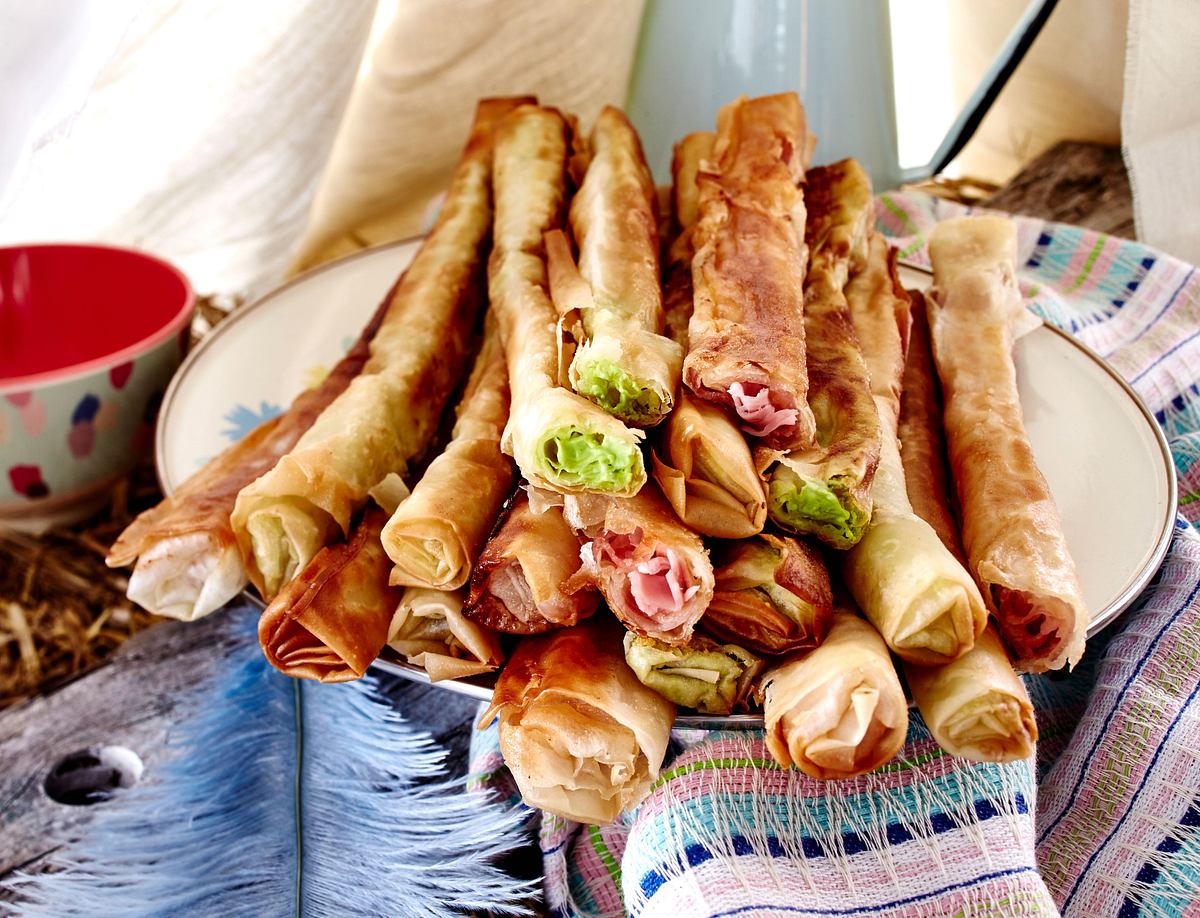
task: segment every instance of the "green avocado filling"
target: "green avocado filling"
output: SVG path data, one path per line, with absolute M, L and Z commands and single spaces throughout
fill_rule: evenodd
M 543 440 L 541 463 L 543 472 L 547 478 L 562 486 L 607 492 L 618 492 L 628 490 L 641 472 L 641 454 L 637 447 L 628 443 L 574 427 L 564 427 L 553 431 Z
M 692 646 L 672 647 L 648 638 L 630 634 L 625 640 L 626 660 L 641 682 L 677 705 L 694 709 L 703 713 L 728 715 L 740 701 L 760 664 L 752 654 L 734 645 L 721 645 L 694 639 Z
M 799 533 L 812 533 L 835 547 L 848 548 L 860 539 L 867 520 L 866 514 L 850 499 L 836 476 L 828 482 L 801 478 L 789 469 L 785 468 L 776 473 L 770 481 L 768 492 L 768 508 L 770 517 L 781 526 Z
M 580 368 L 577 384 L 578 393 L 592 401 L 611 414 L 631 423 L 642 423 L 658 419 L 662 415 L 664 407 L 661 398 L 657 393 L 610 360 L 597 360 Z

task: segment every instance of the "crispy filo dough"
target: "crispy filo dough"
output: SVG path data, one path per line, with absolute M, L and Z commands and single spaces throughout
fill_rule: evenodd
M 716 550 L 715 569 L 716 586 L 713 597 L 699 624 L 700 629 L 724 641 L 735 643 L 761 654 L 776 655 L 815 647 L 823 640 L 829 628 L 832 611 L 832 594 L 829 573 L 819 551 L 813 546 L 794 537 L 781 537 L 765 532 L 754 538 L 727 543 Z
M 488 289 L 493 310 L 499 319 L 508 361 L 512 406 L 502 445 L 530 483 L 561 492 L 590 491 L 627 495 L 636 493 L 647 477 L 638 443 L 642 435 L 578 394 L 560 386 L 559 318 L 549 294 L 546 249 L 547 235 L 562 229 L 567 192 L 567 169 L 570 146 L 569 123 L 555 110 L 525 105 L 510 115 L 497 131 L 494 186 L 496 209 L 492 251 L 488 266 Z
M 505 358 L 498 330 L 489 314 L 484 340 L 460 403 L 451 442 L 430 464 L 408 498 L 398 508 L 382 530 L 383 547 L 395 565 L 390 579 L 393 584 L 452 590 L 465 585 L 515 481 L 512 460 L 501 452 L 500 441 L 509 410 L 509 391 Z
M 479 721 L 481 729 L 498 717 L 500 750 L 527 804 L 591 826 L 608 823 L 643 799 L 660 771 L 675 716 L 675 706 L 639 681 L 624 659 L 621 628 L 609 617 L 596 617 L 578 626 L 524 639 L 498 678 L 492 702 Z
M 1004 762 L 1032 756 L 1038 733 L 1034 710 L 1023 682 L 1014 672 L 1007 653 L 993 625 L 989 624 L 969 651 L 943 666 L 925 667 L 904 663 L 904 670 L 909 689 L 935 739 L 946 751 L 972 760 Z M 934 373 L 923 295 L 911 291 L 913 320 L 901 399 L 901 452 L 908 493 L 915 512 L 936 530 L 946 548 L 961 560 L 965 557 L 949 504 L 951 493 L 945 454 L 940 398 Z
M 694 235 L 695 255 L 693 261 L 694 309 L 689 328 L 689 349 L 684 365 L 683 381 L 698 397 L 723 405 L 736 414 L 743 429 L 775 448 L 791 448 L 811 444 L 817 426 L 808 405 L 803 282 L 808 259 L 804 240 L 805 206 L 799 183 L 803 180 L 808 140 L 804 111 L 794 92 L 748 100 L 744 97 L 720 109 L 713 159 L 704 163 L 698 175 L 699 213 Z
M 587 512 L 591 538 L 581 549 L 582 568 L 565 586 L 568 591 L 591 584 L 599 588 L 612 612 L 632 631 L 673 645 L 686 643 L 713 596 L 715 581 L 711 560 L 699 537 L 679 521 L 654 484 L 649 482 L 634 498 L 594 499 Z
M 687 135 L 674 145 L 672 161 L 672 185 L 669 192 L 670 234 L 664 260 L 664 308 L 666 333 L 687 352 L 689 344 L 689 325 L 694 309 L 693 298 L 692 265 L 695 253 L 694 234 L 699 212 L 699 189 L 697 178 L 704 161 L 711 158 L 716 136 L 711 132 L 695 132 Z
M 495 631 L 517 634 L 532 634 L 575 624 L 594 613 L 600 602 L 600 593 L 594 589 L 581 589 L 569 594 L 563 590 L 563 584 L 580 569 L 581 538 L 564 519 L 561 506 L 550 506 L 537 513 L 530 506 L 529 493 L 520 487 L 510 499 L 495 530 L 479 557 L 472 572 L 469 598 L 463 609 L 464 616 Z
M 817 649 L 791 657 L 766 672 L 761 678 L 767 749 L 784 768 L 794 765 L 811 777 L 822 780 L 851 778 L 871 771 L 893 758 L 903 745 L 908 725 L 908 704 L 886 645 L 872 626 L 844 608 L 835 610 L 829 635 Z
M 1026 318 L 1016 279 L 1016 233 L 1014 223 L 1003 217 L 973 217 L 945 221 L 935 227 L 928 238 L 936 285 L 930 305 L 933 350 L 945 400 L 945 425 L 950 461 L 961 508 L 963 540 L 970 566 L 997 621 L 998 629 L 1023 668 L 1037 672 L 1074 665 L 1083 653 L 1089 616 L 1053 496 L 1036 462 L 1024 425 L 1012 353 L 1015 327 Z
M 756 452 L 756 461 L 768 480 L 769 514 L 777 525 L 797 533 L 810 533 L 836 548 L 847 548 L 859 541 L 872 513 L 871 488 L 879 458 L 881 437 L 878 413 L 871 394 L 870 379 L 844 291 L 851 267 L 861 267 L 866 260 L 868 235 L 873 222 L 874 206 L 869 177 L 855 160 L 849 159 L 808 171 L 805 187 L 807 211 L 806 240 L 810 256 L 805 292 L 804 323 L 807 350 L 808 400 L 818 425 L 814 443 L 787 453 L 761 446 Z
M 173 494 L 138 516 L 118 537 L 105 560 L 111 568 L 136 563 L 126 592 L 130 599 L 153 613 L 185 621 L 204 617 L 224 605 L 247 585 L 248 579 L 229 518 L 239 491 L 267 471 L 292 448 L 319 415 L 348 386 L 370 357 L 369 347 L 386 310 L 386 299 L 363 329 L 358 340 L 317 387 L 301 392 L 282 415 L 263 423 L 188 478 Z
M 682 391 L 677 406 L 665 425 L 658 447 L 651 454 L 653 474 L 663 493 L 682 520 L 698 534 L 723 538 L 745 538 L 762 531 L 767 515 L 765 487 L 755 468 L 753 458 L 741 432 L 723 410 Z
M 371 357 L 361 372 L 272 470 L 241 491 L 230 519 L 251 581 L 269 599 L 325 545 L 348 533 L 351 516 L 365 503 L 370 490 L 390 473 L 403 473 L 408 463 L 425 451 L 446 401 L 458 382 L 481 303 L 485 300 L 483 264 L 492 216 L 490 186 L 493 134 L 497 120 L 514 107 L 514 100 L 487 100 L 480 102 L 471 134 L 436 222 L 392 296 L 379 330 L 371 343 Z
M 912 323 L 903 378 L 899 420 L 899 440 L 907 493 L 915 513 L 931 525 L 945 546 L 961 561 L 966 562 L 958 527 L 952 511 L 953 488 L 947 463 L 941 395 L 933 364 L 925 299 L 921 292 L 910 290 Z
M 680 390 L 676 409 L 667 420 L 651 457 L 654 477 L 678 516 L 699 534 L 725 538 L 744 538 L 761 531 L 766 519 L 766 491 L 740 429 L 721 408 L 693 396 L 686 387 Z M 700 203 L 695 179 L 703 159 L 710 157 L 715 137 L 710 133 L 693 133 L 675 145 L 672 167 L 673 178 L 672 209 L 677 230 L 669 250 L 664 297 L 667 333 L 685 349 L 688 342 L 688 323 L 693 312 L 692 260 L 693 254 L 692 237 Z
M 866 359 L 882 432 L 881 453 L 873 487 L 873 516 L 861 541 L 841 556 L 844 580 L 858 604 L 895 653 L 910 662 L 931 666 L 946 663 L 968 650 L 986 624 L 986 609 L 974 581 L 925 520 L 914 513 L 908 495 L 896 431 L 905 348 L 909 326 L 908 299 L 895 274 L 895 254 L 877 233 L 871 239 L 867 263 L 847 286 L 847 298 Z
M 607 105 L 600 113 L 590 136 L 590 159 L 581 185 L 569 208 L 570 224 L 579 250 L 577 270 L 587 289 L 580 318 L 585 339 L 578 347 L 569 368 L 569 380 L 575 391 L 628 423 L 640 427 L 653 427 L 672 411 L 683 358 L 679 344 L 663 336 L 664 318 L 660 275 L 656 190 L 636 132 L 622 111 Z M 558 312 L 565 312 L 575 304 L 563 304 Z M 564 249 L 548 249 L 548 256 Z M 569 262 L 560 269 L 573 270 Z
M 462 678 L 494 671 L 504 659 L 497 635 L 461 615 L 466 593 L 462 590 L 442 591 L 421 587 L 407 587 L 391 619 L 387 641 L 389 647 L 404 656 L 408 662 L 424 668 L 432 682 Z
M 258 638 L 268 662 L 287 675 L 329 683 L 343 682 L 361 678 L 386 644 L 394 610 L 402 591 L 388 585 L 389 562 L 380 545 L 379 534 L 387 517 L 385 512 L 371 504 L 355 528 L 349 541 L 326 547 L 273 599 L 259 619 Z
M 905 666 L 905 676 L 913 697 L 935 739 L 948 753 L 979 762 L 1008 762 L 1033 755 L 1038 734 L 1034 710 L 1023 682 L 1014 672 L 1007 653 L 994 628 L 989 625 L 977 640 L 973 648 L 951 663 L 938 667 Z

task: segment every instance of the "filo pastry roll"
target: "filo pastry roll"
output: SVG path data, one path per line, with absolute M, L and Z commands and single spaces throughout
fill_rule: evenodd
M 867 362 L 882 432 L 881 452 L 873 486 L 873 516 L 860 542 L 842 555 L 843 577 L 855 600 L 895 653 L 910 662 L 926 665 L 945 664 L 970 648 L 986 623 L 986 609 L 974 581 L 925 520 L 914 513 L 908 495 L 896 431 L 906 338 L 909 326 L 908 298 L 895 275 L 895 255 L 877 233 L 872 237 L 865 267 L 848 283 L 847 298 Z
M 828 636 L 817 649 L 788 658 L 761 676 L 767 749 L 784 768 L 794 765 L 811 777 L 823 780 L 849 778 L 868 773 L 894 757 L 903 745 L 908 725 L 908 705 L 886 645 L 872 626 L 846 609 L 836 609 Z
M 641 684 L 622 656 L 622 630 L 611 618 L 597 617 L 577 626 L 523 640 L 499 676 L 491 703 L 479 722 L 482 729 L 498 717 L 501 752 L 527 804 L 585 824 L 607 824 L 645 797 L 662 766 L 676 707 L 653 690 Z
M 715 580 L 709 555 L 699 537 L 680 522 L 653 483 L 649 483 L 633 498 L 611 498 L 587 508 L 588 515 L 600 522 L 587 521 L 590 540 L 579 550 L 583 565 L 564 587 L 569 591 L 590 585 L 598 587 L 610 609 L 631 631 L 670 644 L 686 644 L 713 596 Z
M 953 661 L 940 666 L 927 667 L 904 663 L 904 671 L 909 689 L 935 739 L 949 753 L 973 760 L 1005 762 L 1030 756 L 1038 735 L 1034 710 L 1023 682 L 1014 672 L 1007 652 L 990 623 L 977 639 L 973 647 Z M 914 295 L 913 324 L 904 376 L 905 386 L 901 399 L 901 453 L 908 493 L 916 513 L 936 529 L 946 548 L 961 559 L 964 553 L 948 508 L 950 496 L 940 413 L 921 295 Z
M 573 528 L 564 520 L 562 506 L 548 506 L 536 513 L 531 507 L 528 491 L 520 487 L 511 498 L 472 571 L 469 598 L 462 612 L 468 619 L 499 632 L 517 634 L 531 634 L 574 625 L 595 612 L 600 602 L 600 593 L 595 589 L 583 588 L 568 594 L 562 587 L 581 567 L 579 552 L 582 541 Z
M 504 658 L 496 634 L 463 616 L 462 609 L 465 599 L 465 590 L 442 591 L 421 587 L 407 587 L 391 618 L 387 644 L 411 663 L 425 669 L 432 682 L 467 677 L 495 670 Z
M 694 234 L 695 255 L 693 261 L 694 309 L 689 328 L 689 349 L 684 363 L 683 380 L 698 397 L 723 405 L 736 415 L 743 430 L 777 449 L 806 445 L 815 437 L 815 419 L 808 408 L 803 283 L 808 258 L 804 242 L 805 206 L 799 184 L 803 179 L 809 139 L 803 109 L 794 92 L 747 100 L 745 96 L 719 110 L 713 159 L 706 161 L 698 174 L 699 212 Z
M 110 568 L 136 563 L 126 591 L 130 599 L 150 612 L 185 621 L 198 619 L 222 607 L 249 583 L 230 520 L 238 492 L 268 470 L 293 447 L 321 412 L 347 387 L 370 357 L 369 345 L 386 311 L 386 303 L 378 308 L 352 347 L 317 387 L 301 392 L 282 415 L 265 422 L 196 471 L 170 496 L 138 516 L 120 535 L 105 558 Z
M 493 132 L 497 119 L 513 108 L 513 100 L 487 100 L 480 102 L 471 134 L 436 222 L 394 292 L 362 373 L 330 404 L 292 450 L 267 473 L 240 492 L 231 519 L 250 579 L 269 599 L 325 545 L 348 533 L 350 518 L 366 501 L 369 491 L 390 473 L 404 474 L 407 464 L 426 449 L 448 396 L 458 382 L 479 308 L 484 299 L 483 260 L 491 226 L 490 182 Z
M 432 461 L 408 498 L 401 503 L 380 534 L 385 552 L 395 565 L 390 576 L 393 584 L 452 590 L 465 585 L 477 558 L 515 481 L 512 461 L 500 450 L 500 439 L 508 416 L 509 394 L 505 357 L 497 328 L 489 315 L 483 343 L 459 405 L 457 420 L 445 451 Z
M 361 678 L 386 644 L 394 610 L 403 590 L 388 586 L 389 562 L 378 539 L 387 516 L 385 512 L 371 504 L 355 528 L 349 541 L 323 548 L 303 570 L 276 596 L 260 617 L 258 628 L 259 640 L 267 660 L 286 675 L 334 684 Z
M 728 715 L 745 704 L 757 675 L 762 667 L 762 660 L 739 645 L 719 643 L 701 634 L 694 635 L 687 644 L 674 646 L 628 632 L 623 640 L 626 660 L 641 682 L 675 704 L 712 715 Z
M 941 747 L 951 754 L 982 762 L 1008 762 L 1033 755 L 1038 733 L 1033 706 L 1023 683 L 1013 670 L 1007 652 L 993 628 L 989 626 L 981 633 L 972 649 L 950 663 L 935 668 L 905 664 L 905 675 L 912 695 L 930 731 Z
M 648 428 L 657 424 L 672 410 L 683 358 L 679 344 L 662 335 L 664 319 L 659 264 L 657 193 L 636 132 L 622 111 L 608 105 L 600 112 L 590 136 L 590 157 L 582 183 L 569 208 L 570 223 L 579 251 L 577 268 L 564 244 L 547 250 L 560 263 L 550 265 L 551 290 L 560 314 L 578 307 L 584 339 L 575 352 L 568 371 L 572 389 L 631 425 Z M 564 271 L 581 293 L 580 301 L 558 304 L 555 276 Z
M 941 395 L 933 364 L 925 298 L 921 292 L 910 290 L 912 320 L 903 377 L 898 433 L 907 493 L 915 513 L 930 524 L 945 546 L 961 561 L 965 561 L 958 525 L 952 511 L 953 489 L 947 464 Z
M 686 352 L 689 344 L 689 325 L 693 312 L 692 264 L 695 251 L 693 238 L 699 211 L 699 190 L 697 179 L 703 161 L 711 157 L 715 139 L 712 132 L 696 132 L 687 135 L 674 145 L 671 167 L 672 183 L 668 196 L 670 237 L 665 253 L 663 297 L 665 333 Z
M 930 312 L 933 350 L 945 400 L 945 427 L 951 465 L 962 515 L 962 534 L 969 565 L 996 619 L 998 629 L 1023 668 L 1037 672 L 1074 665 L 1083 653 L 1089 616 L 1054 498 L 1037 464 L 1024 425 L 1013 359 L 1014 329 L 1027 315 L 1015 280 L 1016 232 L 1013 222 L 1000 216 L 952 219 L 937 225 L 928 237 L 935 285 Z
M 810 255 L 804 309 L 809 404 L 817 424 L 815 442 L 788 452 L 759 447 L 755 458 L 768 481 L 769 513 L 777 525 L 797 533 L 811 533 L 835 548 L 847 548 L 859 541 L 872 513 L 871 488 L 879 458 L 881 437 L 878 412 L 872 398 L 870 379 L 844 291 L 851 267 L 862 267 L 875 210 L 869 177 L 855 160 L 850 159 L 808 171 L 805 184 L 807 215 L 806 240 Z
M 586 399 L 560 385 L 558 315 L 549 294 L 545 247 L 546 234 L 561 227 L 566 204 L 569 125 L 558 111 L 530 105 L 517 109 L 500 125 L 496 140 L 494 190 L 496 211 L 491 254 L 488 265 L 488 289 L 492 308 L 499 319 L 507 357 L 513 403 L 503 442 L 504 451 L 513 456 L 524 478 L 533 484 L 561 492 L 586 491 L 626 495 L 636 493 L 647 477 L 638 443 L 642 435 Z
M 754 538 L 728 543 L 715 549 L 715 592 L 699 624 L 700 629 L 724 641 L 733 642 L 760 654 L 776 655 L 815 647 L 823 640 L 828 630 L 832 613 L 832 593 L 828 571 L 818 551 L 812 546 L 796 538 L 764 533 Z
M 766 519 L 766 492 L 742 433 L 721 407 L 693 396 L 685 387 L 680 391 L 676 408 L 664 425 L 651 457 L 654 477 L 676 514 L 699 534 L 727 538 L 743 538 L 761 531 Z M 688 325 L 693 309 L 692 262 L 693 253 L 692 236 L 699 206 L 696 178 L 702 160 L 710 155 L 715 137 L 710 133 L 689 134 L 674 147 L 672 208 L 678 231 L 670 246 L 664 295 L 667 334 L 685 349 L 688 343 Z

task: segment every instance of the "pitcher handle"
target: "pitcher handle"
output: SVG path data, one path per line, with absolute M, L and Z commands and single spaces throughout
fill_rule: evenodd
M 985 116 L 1041 31 L 1057 4 L 1057 0 L 1032 0 L 1014 27 L 930 160 L 922 165 L 901 170 L 902 182 L 917 181 L 939 173 L 953 160 L 972 137 Z

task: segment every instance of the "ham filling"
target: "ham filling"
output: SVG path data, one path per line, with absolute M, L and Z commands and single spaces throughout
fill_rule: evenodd
M 515 561 L 495 568 L 488 580 L 488 592 L 498 600 L 514 617 L 527 624 L 540 618 L 554 624 L 573 625 L 578 618 L 579 610 L 575 600 L 556 590 L 552 596 L 540 603 L 536 601 L 520 562 Z
M 637 551 L 642 541 L 642 533 L 639 528 L 632 534 L 603 533 L 581 550 L 585 559 L 592 554 L 598 568 L 613 567 L 626 578 L 628 587 L 627 615 L 634 623 L 648 631 L 668 632 L 685 624 L 691 615 L 685 606 L 700 589 L 685 562 L 674 549 L 657 543 L 648 557 Z M 635 553 L 643 555 L 641 560 L 635 560 Z
M 754 436 L 764 437 L 781 428 L 793 426 L 798 422 L 798 410 L 794 408 L 780 408 L 773 405 L 770 400 L 770 388 L 756 383 L 746 383 L 736 382 L 730 386 L 728 391 L 734 408 L 746 431 Z
M 1062 640 L 1059 627 L 1073 619 L 1073 611 L 1069 605 L 1053 597 L 1041 596 L 992 584 L 992 598 L 997 609 L 1003 614 L 996 618 L 1007 642 L 1021 660 L 1033 660 L 1054 657 Z
M 515 617 L 524 623 L 528 623 L 538 610 L 530 587 L 519 563 L 502 565 L 494 570 L 488 579 L 488 591 Z

